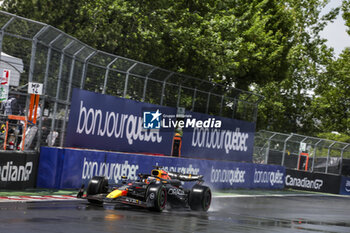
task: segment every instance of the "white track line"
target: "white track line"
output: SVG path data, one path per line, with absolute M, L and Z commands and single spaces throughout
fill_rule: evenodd
M 256 195 L 244 194 L 229 194 L 227 195 L 213 195 L 213 198 L 228 198 L 245 197 L 250 197 L 254 198 L 259 197 L 297 197 L 314 196 L 325 196 L 325 194 L 260 194 Z
M 35 195 L 29 196 L 24 195 L 20 196 L 12 196 L 0 197 L 0 202 L 24 202 L 43 201 L 60 201 L 75 200 L 77 199 L 75 195 L 47 195 L 41 196 Z

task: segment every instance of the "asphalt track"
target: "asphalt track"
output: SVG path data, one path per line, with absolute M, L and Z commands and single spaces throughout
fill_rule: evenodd
M 0 233 L 33 232 L 72 232 L 76 233 L 101 232 L 179 232 L 211 232 L 215 233 L 224 232 L 338 232 L 350 232 L 350 198 L 346 197 L 312 194 L 305 194 L 301 195 L 281 195 L 259 196 L 250 195 L 232 196 L 215 196 L 209 212 L 195 212 L 188 210 L 166 210 L 161 213 L 157 213 L 142 209 L 126 208 L 116 209 L 112 206 L 91 206 L 84 200 L 60 201 L 42 201 L 38 202 L 10 203 L 4 202 L 0 203 Z

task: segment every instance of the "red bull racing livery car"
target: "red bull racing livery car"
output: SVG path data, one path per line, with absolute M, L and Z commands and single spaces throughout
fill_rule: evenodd
M 198 175 L 184 174 L 164 171 L 161 167 L 157 167 L 151 171 L 151 174 L 139 174 L 139 179 L 135 181 L 128 181 L 124 180 L 121 185 L 109 185 L 106 177 L 100 176 L 94 176 L 89 182 L 86 191 L 86 196 L 84 196 L 84 185 L 80 190 L 77 196 L 79 198 L 85 198 L 91 203 L 99 204 L 106 203 L 124 204 L 127 205 L 143 207 L 155 211 L 163 211 L 167 205 L 173 208 L 188 208 L 199 211 L 207 211 L 210 207 L 212 195 L 209 187 L 202 185 L 204 181 L 202 175 Z M 186 189 L 181 185 L 181 181 L 187 182 L 192 181 L 196 182 L 191 189 Z

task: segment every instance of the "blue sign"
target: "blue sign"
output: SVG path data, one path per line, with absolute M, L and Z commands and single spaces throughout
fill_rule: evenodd
M 281 189 L 284 188 L 285 168 L 277 165 L 268 165 L 222 161 L 202 160 L 194 159 L 178 158 L 163 156 L 155 156 L 132 154 L 108 152 L 85 150 L 51 148 L 41 147 L 40 159 L 37 182 L 37 187 L 62 189 L 67 188 L 79 188 L 82 183 L 87 184 L 90 179 L 95 175 L 108 177 L 110 184 L 120 183 L 122 176 L 126 176 L 128 180 L 136 180 L 139 173 L 145 173 L 149 174 L 155 164 L 163 167 L 164 170 L 189 174 L 199 174 L 204 175 L 205 184 L 214 189 L 241 188 Z M 193 186 L 190 182 L 186 187 Z
M 199 120 L 207 124 L 208 127 L 193 127 L 184 129 L 183 132 L 181 154 L 182 157 L 203 158 L 218 160 L 241 161 L 251 162 L 253 153 L 255 128 L 255 123 L 221 117 L 187 111 L 185 116 L 190 115 L 192 120 L 194 119 Z M 221 121 L 220 127 L 215 127 L 215 122 Z
M 350 177 L 342 176 L 341 179 L 340 189 L 339 194 L 346 195 L 350 195 Z
M 71 147 L 97 149 L 115 151 L 128 152 L 163 154 L 169 155 L 171 153 L 172 141 L 174 131 L 170 129 L 164 130 L 157 125 L 157 121 L 160 121 L 159 110 L 160 106 L 112 96 L 100 94 L 74 88 L 73 92 L 65 143 L 65 147 Z M 161 107 L 162 114 L 175 115 L 177 109 L 165 107 Z M 152 109 L 158 111 L 146 113 L 146 122 L 144 122 L 143 116 L 145 109 Z M 154 125 L 151 127 L 144 127 L 144 123 L 148 126 Z

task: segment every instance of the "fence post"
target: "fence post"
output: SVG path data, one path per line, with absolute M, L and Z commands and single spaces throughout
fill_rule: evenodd
M 146 75 L 145 80 L 143 91 L 143 95 L 142 100 L 144 103 L 146 95 L 147 87 L 149 76 L 149 75 L 157 68 L 153 67 L 150 72 Z
M 83 89 L 85 84 L 85 81 L 84 83 L 86 76 L 87 68 L 87 64 L 90 58 L 96 54 L 98 52 L 95 50 L 86 57 L 83 63 L 82 74 L 81 78 L 80 89 Z
M 45 26 L 39 30 L 39 32 L 35 34 L 34 38 L 33 36 L 32 45 L 31 55 L 29 71 L 28 82 L 32 82 L 33 78 L 33 76 L 35 65 L 35 61 L 37 45 L 38 40 L 37 39 L 41 34 L 42 33 L 50 26 L 47 25 Z
M 47 61 L 45 71 L 43 87 L 43 93 L 41 101 L 42 105 L 42 114 L 43 112 L 45 107 L 43 103 L 45 103 L 47 90 L 47 84 L 49 72 L 50 63 L 51 59 L 52 49 L 52 44 L 59 39 L 62 35 L 63 34 L 60 34 L 50 42 L 49 45 L 47 57 Z M 42 117 L 40 117 L 39 124 L 38 136 L 38 140 L 36 146 L 36 148 L 40 148 L 41 144 L 42 134 Z
M 272 136 L 268 138 L 268 143 L 265 156 L 265 164 L 268 164 L 269 154 L 270 149 L 270 145 L 271 139 L 277 134 L 275 133 L 274 132 Z
M 72 83 L 74 71 L 75 65 L 76 57 L 85 47 L 84 45 L 83 47 L 79 49 L 76 53 L 74 53 L 72 61 L 71 66 L 69 77 L 68 91 L 66 100 L 65 113 L 61 130 L 61 137 L 60 146 L 63 147 L 64 136 L 66 129 L 66 124 L 68 116 L 68 104 L 71 94 Z
M 286 144 L 288 140 L 292 137 L 293 137 L 293 134 L 290 135 L 285 139 L 284 144 L 282 158 L 281 162 L 281 166 L 284 166 L 285 158 L 286 148 L 287 150 L 286 146 L 288 146 Z
M 129 76 L 130 72 L 137 64 L 136 61 L 127 71 L 125 82 L 123 97 L 124 98 L 126 98 L 128 85 Z
M 35 34 L 32 40 L 32 45 L 30 62 L 28 80 L 28 82 L 32 82 L 33 80 L 33 76 L 35 65 L 35 61 L 37 46 L 38 40 L 37 38 L 50 26 L 46 25 L 45 25 Z M 40 141 L 41 136 L 41 132 L 39 131 L 42 131 L 41 128 L 38 128 L 37 141 Z M 28 105 L 26 102 L 26 107 L 25 107 L 26 113 L 30 112 L 28 110 Z M 42 121 L 42 117 L 40 117 L 39 124 L 40 127 Z M 24 141 L 21 143 L 25 143 Z M 28 97 L 27 100 L 28 102 Z M 37 144 L 36 145 L 37 147 Z
M 163 84 L 162 90 L 161 97 L 160 105 L 163 105 L 164 95 L 165 90 L 166 82 L 174 73 L 175 72 L 172 72 L 164 79 Z
M 313 156 L 312 165 L 311 172 L 315 171 L 314 170 L 314 166 L 316 157 L 317 147 L 319 143 L 323 141 L 323 139 L 320 140 L 315 144 Z
M 342 171 L 343 157 L 343 152 L 344 152 L 346 148 L 350 146 L 350 144 L 346 145 L 346 146 L 342 148 L 341 153 L 340 167 L 339 171 L 339 175 L 341 175 Z
M 259 96 L 259 99 L 254 103 L 254 107 L 253 120 L 255 122 L 257 121 L 258 111 L 258 105 L 264 98 L 261 96 Z
M 110 68 L 111 65 L 118 60 L 118 57 L 114 58 L 116 59 L 112 59 L 114 60 L 108 64 L 106 68 L 107 68 L 105 74 L 104 86 L 103 87 L 102 94 L 105 94 L 107 82 L 108 81 L 108 77 Z
M 207 115 L 209 111 L 210 99 L 211 92 L 209 92 L 208 95 L 206 109 L 206 113 Z
M 177 108 L 181 106 L 180 105 L 181 91 L 182 85 L 180 84 L 178 91 L 177 105 Z
M 65 51 L 67 49 L 73 44 L 74 40 L 72 40 L 68 45 L 63 48 L 61 55 L 60 66 L 58 76 L 57 86 L 56 91 L 56 96 L 54 105 L 53 114 L 51 125 L 51 130 L 53 133 L 55 126 L 55 122 L 57 117 L 56 115 L 57 111 L 57 107 L 58 103 L 57 102 L 59 98 L 59 93 L 61 81 L 62 75 L 63 65 L 64 61 Z
M 253 122 L 256 122 L 257 121 L 257 117 L 258 113 L 257 115 L 258 111 L 258 104 L 255 103 L 254 106 L 253 119 L 252 117 Z
M 52 44 L 56 42 L 62 35 L 63 34 L 60 34 L 49 43 L 49 47 L 48 51 L 47 60 L 45 71 L 44 82 L 43 89 L 43 93 L 45 96 L 47 88 L 47 83 L 49 71 L 51 57 L 52 51 Z
M 192 106 L 191 111 L 194 111 L 195 101 L 196 103 L 195 99 L 196 101 L 197 88 L 194 89 L 194 90 L 192 102 Z
M 11 23 L 14 19 L 14 17 L 11 17 L 3 26 L 1 29 L 0 42 L 0 61 L 1 59 L 2 45 L 3 43 L 4 31 L 9 24 L 11 24 Z
M 238 100 L 235 96 L 234 99 L 232 107 L 232 117 L 230 118 L 236 119 L 234 118 L 236 114 L 234 113 L 236 113 Z
M 327 175 L 328 171 L 328 166 L 330 155 L 330 151 L 331 147 L 337 142 L 333 142 L 328 148 L 328 149 L 327 159 L 325 172 Z
M 219 115 L 222 116 L 223 105 L 224 101 L 224 95 L 222 95 L 220 106 L 220 108 Z
M 31 53 L 30 64 L 29 69 L 28 82 L 32 82 L 33 80 L 33 76 L 35 64 L 36 51 L 37 47 L 37 37 L 41 35 L 40 34 L 48 28 L 48 26 L 47 25 L 40 29 L 38 33 L 36 33 L 32 40 L 32 46 Z M 30 112 L 28 110 L 29 100 L 28 97 L 26 101 L 25 111 L 26 113 Z M 39 137 L 39 134 L 38 135 Z

